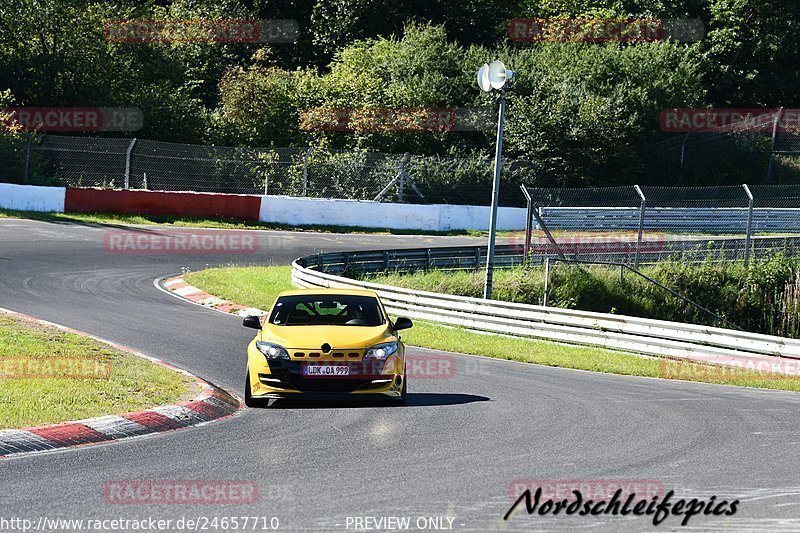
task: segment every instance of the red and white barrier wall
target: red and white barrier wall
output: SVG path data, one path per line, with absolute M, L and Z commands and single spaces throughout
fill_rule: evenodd
M 63 187 L 48 187 L 10 184 L 6 183 L 0 183 L 0 208 L 27 211 L 52 212 L 64 212 L 65 208 L 65 195 L 66 189 Z
M 276 196 L 265 196 L 262 201 L 259 220 L 295 226 L 322 224 L 326 225 L 438 231 L 460 230 L 465 229 L 488 230 L 489 220 L 489 207 L 440 204 L 399 204 L 352 200 L 340 200 Z M 525 228 L 526 209 L 503 207 L 498 211 L 498 230 L 517 230 Z
M 247 220 L 258 220 L 261 201 L 260 196 L 228 194 L 185 192 L 167 192 L 132 190 L 118 190 L 68 187 L 66 191 L 65 206 L 66 212 L 83 212 L 152 215 L 182 216 L 195 218 L 226 217 Z
M 187 192 L 171 192 L 15 185 L 0 183 L 0 208 L 31 211 L 80 212 L 152 215 L 204 218 L 221 217 L 283 224 L 291 226 L 314 225 L 326 225 L 438 231 L 471 229 L 488 230 L 489 208 L 484 206 L 397 204 L 367 201 Z M 498 214 L 498 230 L 519 230 L 525 227 L 526 209 L 502 207 Z

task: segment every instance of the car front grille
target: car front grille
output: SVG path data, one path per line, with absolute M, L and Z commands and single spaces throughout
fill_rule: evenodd
M 303 363 L 298 361 L 280 362 L 270 362 L 271 373 L 263 376 L 262 381 L 267 378 L 280 380 L 280 385 L 274 382 L 265 384 L 278 388 L 291 388 L 306 392 L 351 392 L 359 389 L 378 388 L 386 385 L 386 379 L 390 380 L 394 377 L 390 375 L 380 375 L 380 368 L 371 368 L 359 362 L 347 363 L 351 368 L 351 372 L 357 372 L 357 375 L 338 377 L 334 376 L 316 377 L 309 377 L 302 374 Z M 381 383 L 374 383 L 375 380 L 381 380 Z
M 334 352 L 330 354 L 333 358 L 342 359 L 346 357 L 350 359 L 360 358 L 362 354 L 358 352 Z M 292 354 L 293 357 L 302 359 L 305 358 L 318 358 L 324 355 L 320 352 L 305 352 L 297 351 Z

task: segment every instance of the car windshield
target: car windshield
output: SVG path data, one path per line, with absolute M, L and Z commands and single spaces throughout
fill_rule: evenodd
M 340 326 L 379 326 L 384 324 L 385 320 L 377 299 L 370 296 L 344 295 L 328 295 L 311 294 L 280 297 L 276 303 L 269 319 L 269 323 L 284 326 L 315 325 Z

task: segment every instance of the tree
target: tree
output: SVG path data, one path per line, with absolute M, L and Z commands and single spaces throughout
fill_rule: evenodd
M 638 148 L 646 143 L 657 129 L 659 111 L 666 107 L 695 105 L 703 101 L 704 92 L 691 49 L 664 44 L 641 44 L 621 47 L 616 45 L 559 44 L 535 47 L 508 53 L 509 61 L 522 74 L 510 97 L 507 124 L 507 149 L 510 156 L 531 160 L 536 166 L 538 179 L 569 186 L 631 183 L 646 177 L 647 154 L 639 153 Z
M 711 19 L 706 40 L 703 44 L 703 58 L 712 101 L 718 105 L 748 107 L 774 107 L 795 105 L 800 95 L 800 70 L 797 65 L 800 54 L 800 3 L 781 0 L 711 0 Z

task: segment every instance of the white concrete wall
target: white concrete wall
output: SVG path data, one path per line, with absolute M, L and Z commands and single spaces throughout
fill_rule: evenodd
M 64 212 L 64 207 L 66 191 L 65 187 L 49 187 L 0 183 L 0 208 L 17 210 L 30 211 Z
M 488 230 L 489 220 L 489 207 L 437 204 L 428 205 L 383 203 L 370 201 L 342 200 L 277 196 L 263 196 L 261 204 L 260 221 L 293 225 L 333 225 L 378 228 L 406 229 L 440 231 L 469 229 L 480 230 Z M 498 230 L 521 230 L 525 228 L 526 209 L 522 208 L 501 207 L 498 213 Z

